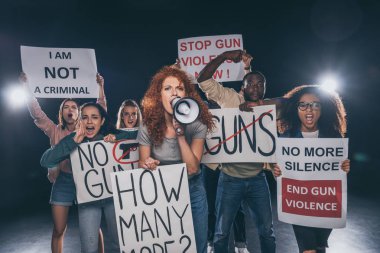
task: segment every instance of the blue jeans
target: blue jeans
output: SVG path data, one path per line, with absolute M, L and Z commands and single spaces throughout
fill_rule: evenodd
M 257 176 L 248 178 L 239 178 L 233 177 L 221 172 L 219 178 L 218 184 L 216 205 L 217 216 L 214 240 L 214 245 L 215 253 L 228 253 L 228 244 L 231 228 L 236 215 L 243 201 L 245 201 L 250 212 L 253 213 L 256 218 L 261 248 L 261 251 L 267 253 L 271 253 L 275 252 L 275 238 L 273 228 L 272 213 L 269 189 L 264 171 L 260 173 Z
M 74 181 L 72 173 L 68 173 L 61 171 L 60 172 L 57 178 L 52 187 L 50 199 L 50 204 L 54 205 L 65 206 L 72 206 L 72 205 L 76 199 L 76 190 Z
M 209 245 L 213 245 L 213 241 L 215 229 L 216 219 L 216 214 L 215 205 L 217 188 L 220 171 L 219 168 L 215 170 L 208 168 L 206 165 L 202 164 L 202 170 L 207 197 L 208 209 L 208 241 Z M 246 240 L 245 221 L 244 213 L 242 207 L 240 207 L 233 224 L 234 234 L 234 239 L 235 247 L 242 248 L 247 248 Z
M 109 198 L 105 199 L 87 203 L 78 205 L 79 226 L 80 234 L 81 248 L 83 253 L 98 253 L 98 245 L 99 231 L 101 220 L 102 210 L 104 211 L 105 219 L 107 224 L 110 246 L 108 250 L 106 248 L 105 252 L 119 253 L 120 251 L 118 240 L 117 228 L 115 212 L 113 198 Z
M 189 188 L 191 207 L 192 211 L 193 223 L 194 230 L 196 243 L 197 253 L 206 253 L 207 247 L 207 238 L 208 216 L 208 210 L 206 193 L 201 174 L 192 177 L 189 181 Z

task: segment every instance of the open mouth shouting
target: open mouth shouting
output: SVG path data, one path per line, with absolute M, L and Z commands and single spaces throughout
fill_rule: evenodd
M 91 138 L 95 136 L 96 135 L 95 128 L 94 126 L 86 126 L 86 137 Z

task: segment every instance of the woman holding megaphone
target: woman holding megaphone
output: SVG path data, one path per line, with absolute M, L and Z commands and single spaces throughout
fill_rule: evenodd
M 205 189 L 201 177 L 200 163 L 207 131 L 213 128 L 212 116 L 199 95 L 194 84 L 192 84 L 186 73 L 178 69 L 166 66 L 157 72 L 153 77 L 149 87 L 144 96 L 142 103 L 143 124 L 140 128 L 138 137 L 140 154 L 139 167 L 147 169 L 153 170 L 159 165 L 166 165 L 180 163 L 186 163 L 189 180 L 189 189 L 193 220 L 197 251 L 199 253 L 205 253 L 207 246 L 207 202 Z M 194 111 L 199 110 L 199 116 L 195 115 L 195 120 L 190 122 L 189 118 L 194 118 Z M 177 99 L 186 97 L 188 99 Z

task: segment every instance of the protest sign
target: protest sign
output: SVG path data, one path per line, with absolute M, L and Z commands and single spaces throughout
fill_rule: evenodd
M 76 186 L 77 198 L 78 204 L 89 202 L 106 198 L 112 197 L 112 191 L 110 177 L 111 172 L 128 170 L 137 168 L 139 159 L 138 142 L 135 140 L 123 140 L 114 144 L 101 141 L 81 143 L 70 155 L 74 180 Z
M 99 86 L 96 82 L 97 67 L 94 49 L 64 48 L 49 48 L 21 46 L 21 52 L 22 70 L 26 73 L 30 89 L 35 97 L 52 98 L 97 98 L 99 94 Z
M 155 171 L 139 169 L 131 171 L 117 172 L 111 174 L 114 201 L 118 230 L 120 248 L 122 252 L 128 253 L 133 252 L 158 252 L 162 253 L 177 252 L 196 252 L 196 247 L 189 194 L 186 164 L 174 164 L 176 165 L 159 166 Z
M 180 61 L 181 68 L 196 78 L 197 78 L 200 72 L 206 65 L 208 63 L 217 56 L 225 51 L 243 49 L 243 41 L 241 35 L 224 35 L 220 36 L 215 36 L 197 37 L 182 39 L 178 40 L 178 57 Z M 227 60 L 218 68 L 214 74 L 214 79 L 221 82 L 226 81 L 239 81 L 243 79 L 244 73 L 243 65 L 241 62 L 237 63 Z
M 208 134 L 206 140 L 204 153 L 201 163 L 225 163 L 248 162 L 275 162 L 276 138 L 277 138 L 276 123 L 276 115 L 275 106 L 271 105 L 269 106 L 258 106 L 254 108 L 254 112 L 243 112 L 236 108 L 227 108 L 210 110 L 213 116 L 216 127 L 213 132 Z
M 340 228 L 344 227 L 346 222 L 347 200 L 347 188 L 346 173 L 341 170 L 341 163 L 348 157 L 348 139 L 340 138 L 278 138 L 278 147 L 276 153 L 277 159 L 283 175 L 277 179 L 277 189 L 278 211 L 279 220 L 288 223 L 306 226 L 329 228 Z

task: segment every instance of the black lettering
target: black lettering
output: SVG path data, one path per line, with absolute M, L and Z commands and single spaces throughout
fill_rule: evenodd
M 191 244 L 191 240 L 187 235 L 183 235 L 180 239 L 180 244 L 182 244 L 182 240 L 185 239 L 187 240 L 187 243 L 186 248 L 181 252 L 183 253 L 188 252 L 186 251 L 190 248 Z
M 206 152 L 210 153 L 210 155 L 214 155 L 218 154 L 221 148 L 221 145 L 218 145 L 216 149 L 217 150 L 212 151 L 212 149 L 211 151 L 207 144 L 207 141 L 205 141 L 205 146 L 204 144 Z M 209 139 L 213 140 L 217 140 L 217 143 L 220 144 L 221 142 L 221 138 L 219 137 L 213 137 Z M 220 122 L 220 121 L 219 117 L 218 117 L 214 115 L 213 114 L 213 119 L 215 119 L 214 121 L 218 122 L 216 124 Z
M 34 93 L 41 93 L 40 88 L 37 86 L 34 91 Z
M 260 147 L 258 147 L 258 150 L 261 155 L 265 156 L 269 156 L 273 155 L 276 149 L 276 146 L 275 137 L 263 124 L 263 119 L 268 116 L 273 122 L 273 115 L 271 114 L 265 113 L 264 115 L 260 117 L 259 122 L 259 126 L 264 132 L 268 134 L 272 142 L 272 150 L 271 150 L 267 152 L 262 151 Z
M 131 192 L 133 193 L 134 205 L 137 206 L 137 202 L 135 188 L 133 175 L 134 174 L 130 173 L 131 184 L 132 188 L 130 189 L 122 190 L 121 191 L 117 173 L 115 176 L 116 185 L 118 196 L 120 209 L 123 210 L 123 205 L 122 198 L 121 194 L 124 193 Z
M 141 223 L 141 238 L 142 242 L 144 240 L 143 237 L 143 233 L 148 232 L 150 232 L 152 237 L 155 238 L 153 231 L 148 220 L 146 216 L 145 211 L 142 212 Z M 148 227 L 144 229 L 144 224 L 148 225 L 146 226 Z
M 172 208 L 177 216 L 179 219 L 180 217 L 181 230 L 181 234 L 184 234 L 183 222 L 182 219 L 184 216 L 189 205 L 190 204 L 187 204 L 182 214 L 183 215 L 178 214 L 177 210 L 173 207 L 175 206 L 172 206 Z
M 159 238 L 158 220 L 160 220 L 161 223 L 165 229 L 168 235 L 172 236 L 171 226 L 171 222 L 169 212 L 169 208 L 167 205 L 166 209 L 167 219 L 167 225 L 156 208 L 154 208 L 154 213 L 156 229 L 157 238 Z
M 105 166 L 108 162 L 108 155 L 107 150 L 105 146 L 102 142 L 96 142 L 98 143 L 94 144 L 93 149 L 94 157 L 96 161 L 99 166 Z M 96 147 L 100 145 L 101 146 L 104 152 L 103 152 L 105 156 L 105 160 L 104 163 L 99 162 L 98 155 L 97 157 L 97 152 L 95 151 L 97 151 Z
M 90 169 L 92 170 L 88 170 L 85 175 L 85 186 L 89 194 L 94 198 L 98 198 L 103 195 L 103 187 L 102 183 L 99 183 L 91 185 L 92 188 L 100 186 L 100 194 L 97 195 L 93 193 L 90 189 L 89 185 L 88 184 L 88 177 L 92 171 L 93 172 L 97 175 L 100 174 L 94 169 Z
M 233 138 L 233 145 L 234 145 L 232 150 L 230 151 L 227 146 L 227 142 L 226 142 L 223 143 L 223 147 L 226 153 L 229 154 L 234 154 L 236 152 L 237 148 L 237 136 L 236 134 Z M 221 125 L 222 131 L 222 139 L 225 140 L 226 140 L 227 136 L 226 137 L 225 125 L 225 121 L 224 117 L 222 117 L 222 121 Z M 234 116 L 234 132 L 232 133 L 236 133 L 237 131 L 237 118 L 238 117 Z M 229 140 L 228 142 L 231 143 Z
M 251 127 L 252 131 L 252 139 L 249 135 L 248 131 L 241 115 L 239 115 L 239 129 L 244 129 L 244 132 L 246 136 L 250 147 L 253 152 L 256 153 L 256 146 L 257 148 L 256 141 L 256 135 L 255 126 Z M 242 153 L 242 137 L 243 131 L 240 135 L 239 133 L 239 153 Z M 255 117 L 253 114 L 252 121 L 253 122 L 255 122 Z
M 133 221 L 135 236 L 136 236 L 136 240 L 137 242 L 141 241 L 139 239 L 137 227 L 135 214 L 134 213 L 131 217 L 128 224 L 123 218 L 124 217 L 119 216 L 119 225 L 121 233 L 121 235 L 123 246 L 125 246 L 124 233 L 124 228 L 125 226 L 128 230 L 131 226 Z M 129 237 L 128 239 L 130 239 Z
M 81 166 L 81 170 L 84 171 L 84 168 L 82 156 L 86 159 L 87 163 L 92 167 L 90 168 L 94 168 L 94 166 L 92 154 L 90 149 L 90 145 L 88 143 L 87 146 L 88 150 L 89 158 L 84 151 L 81 147 L 82 146 L 78 146 L 78 150 L 79 158 Z
M 185 169 L 185 167 L 183 167 L 182 170 L 178 187 L 176 192 L 174 188 L 171 188 L 170 191 L 170 195 L 169 195 L 165 185 L 166 185 L 163 179 L 161 170 L 159 170 L 159 174 L 161 183 L 163 187 L 163 189 L 167 202 L 170 203 L 173 195 L 174 195 L 175 198 L 177 202 L 178 201 L 182 184 L 183 177 Z
M 50 74 L 50 77 L 55 78 L 56 78 L 56 74 L 55 67 L 51 68 L 53 69 L 51 71 L 49 67 L 46 67 L 44 68 L 45 72 L 45 78 L 49 78 L 49 76 Z
M 141 198 L 144 203 L 144 204 L 148 205 L 152 205 L 156 202 L 158 197 L 157 190 L 157 184 L 154 177 L 153 173 L 149 170 L 145 170 L 141 173 L 140 178 L 140 192 Z M 145 174 L 149 174 L 152 180 L 154 188 L 154 194 L 155 194 L 154 198 L 151 202 L 147 202 L 144 195 L 143 186 L 146 184 L 143 184 L 143 178 Z

